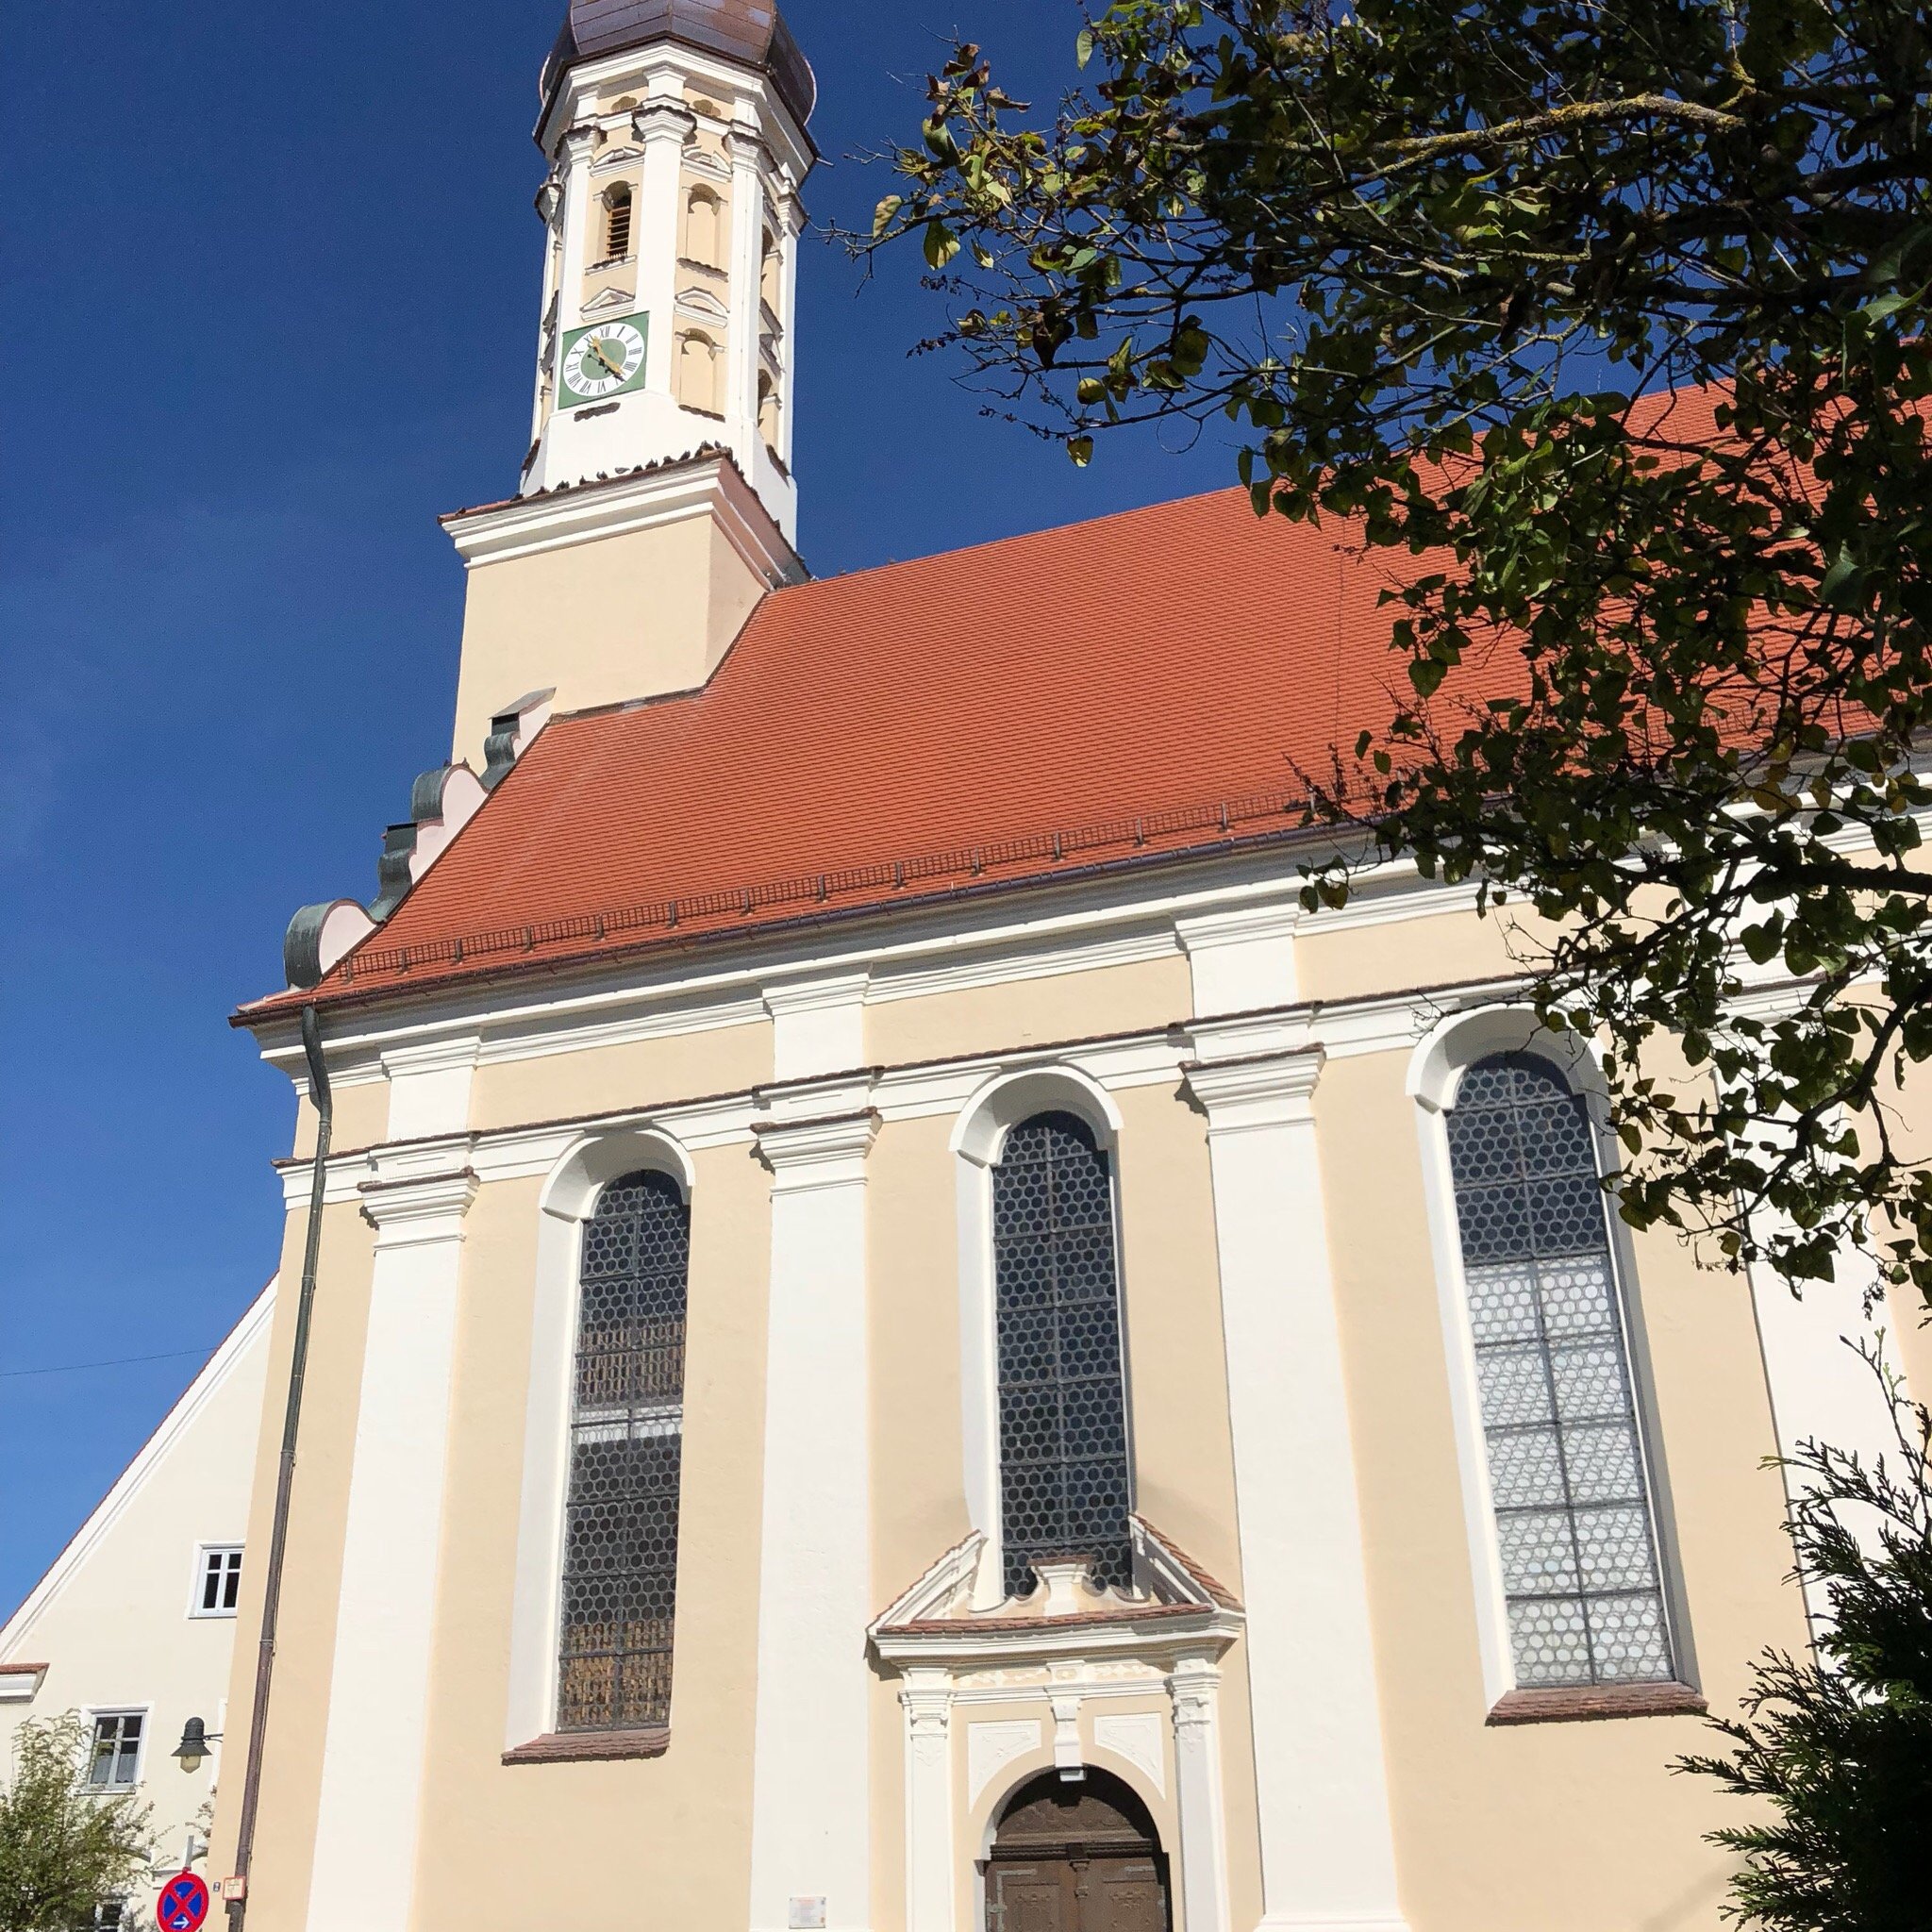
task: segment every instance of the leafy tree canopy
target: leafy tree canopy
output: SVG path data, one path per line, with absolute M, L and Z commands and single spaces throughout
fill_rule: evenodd
M 1922 735 L 1932 710 L 1932 446 L 1928 441 L 1932 27 L 1923 8 L 1889 0 L 1121 0 L 1080 35 L 1086 87 L 1047 114 L 1008 97 L 977 47 L 961 44 L 930 85 L 930 113 L 860 251 L 916 236 L 953 317 L 942 339 L 1009 408 L 1087 461 L 1108 430 L 1154 418 L 1224 425 L 1258 512 L 1342 520 L 1390 585 L 1391 708 L 1307 782 L 1310 819 L 1349 829 L 1341 846 L 1510 897 L 1560 925 L 1535 965 L 1545 1017 L 1592 1029 L 1609 1045 L 1615 1116 L 1632 1154 L 1621 1189 L 1625 1218 L 1713 1232 L 1733 1257 L 1762 1255 L 1794 1282 L 1827 1277 L 1848 1244 L 1869 1243 L 1890 1274 L 1932 1294 L 1932 1183 L 1890 1106 L 1907 1071 L 1932 1056 L 1932 890 Z M 1309 903 L 1338 903 L 1351 875 L 1341 864 L 1310 869 Z M 1663 1078 L 1668 1037 L 1695 1073 Z
M 127 1796 L 107 1797 L 90 1793 L 83 1783 L 88 1740 L 79 1720 L 71 1716 L 28 1721 L 16 1732 L 10 1774 L 0 1793 L 0 1932 L 72 1932 L 92 1924 L 97 1907 L 129 1887 L 145 1867 L 151 1849 L 147 1809 Z

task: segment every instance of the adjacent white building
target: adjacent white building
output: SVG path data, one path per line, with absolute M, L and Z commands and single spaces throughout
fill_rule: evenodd
M 0 1745 L 10 1757 L 14 1734 L 29 1719 L 76 1712 L 91 1740 L 86 1776 L 103 1793 L 132 1793 L 151 1806 L 157 1854 L 153 1884 L 125 1903 L 142 1920 L 150 1920 L 154 1890 L 165 1876 L 205 1857 L 208 1808 L 220 1774 L 237 1605 L 248 1554 L 243 1545 L 255 1454 L 261 1417 L 275 1287 L 264 1290 L 0 1632 Z M 212 1742 L 202 1764 L 187 1773 L 173 1756 L 189 1719 L 200 1718 Z

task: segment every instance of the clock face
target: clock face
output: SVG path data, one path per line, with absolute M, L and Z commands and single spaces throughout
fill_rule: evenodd
M 569 397 L 596 400 L 631 386 L 641 375 L 646 353 L 645 334 L 633 321 L 615 321 L 592 325 L 572 338 L 562 362 L 562 388 Z

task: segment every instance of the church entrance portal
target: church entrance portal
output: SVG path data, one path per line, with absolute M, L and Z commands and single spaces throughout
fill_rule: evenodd
M 1083 1780 L 1065 1781 L 1053 1772 L 1020 1788 L 1002 1815 L 987 1869 L 988 1932 L 1169 1932 L 1168 1868 L 1148 1811 L 1124 1783 L 1104 1772 L 1089 1769 Z

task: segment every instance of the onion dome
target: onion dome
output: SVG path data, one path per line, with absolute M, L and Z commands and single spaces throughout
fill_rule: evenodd
M 802 127 L 815 105 L 816 84 L 811 68 L 772 0 L 571 0 L 565 24 L 544 67 L 541 85 L 545 117 L 566 73 L 577 64 L 667 39 L 763 72 Z

